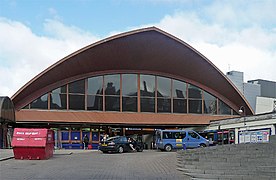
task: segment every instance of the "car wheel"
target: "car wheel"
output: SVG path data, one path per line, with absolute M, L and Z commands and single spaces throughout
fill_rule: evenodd
M 107 151 L 101 151 L 106 154 L 107 153 L 109 152 Z
M 206 144 L 200 144 L 200 146 L 201 148 L 206 147 Z
M 124 151 L 124 149 L 121 145 L 118 149 L 119 154 L 120 153 L 123 153 Z
M 172 151 L 172 146 L 170 145 L 165 145 L 164 149 L 168 152 Z

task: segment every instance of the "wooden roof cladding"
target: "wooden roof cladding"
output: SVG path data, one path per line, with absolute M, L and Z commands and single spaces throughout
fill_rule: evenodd
M 16 109 L 18 110 L 42 95 L 53 89 L 72 81 L 90 76 L 109 73 L 123 72 L 150 73 L 158 75 L 162 75 L 173 78 L 179 79 L 195 85 L 211 93 L 219 98 L 227 104 L 237 112 L 241 106 L 245 107 L 247 115 L 254 114 L 249 104 L 242 95 L 218 68 L 215 67 L 209 60 L 186 43 L 175 37 L 154 27 L 141 29 L 117 35 L 90 45 L 62 59 L 48 68 L 33 79 L 20 89 L 12 98 Z
M 237 117 L 238 116 L 231 116 L 215 115 L 217 116 L 210 115 L 180 114 L 143 113 L 128 113 L 108 112 L 102 113 L 104 112 L 72 111 L 48 111 L 26 110 L 16 111 L 16 116 L 17 122 L 35 122 L 39 123 L 43 122 L 52 123 L 80 123 L 103 124 L 117 124 L 140 125 L 206 125 L 210 123 L 210 120 L 219 120 L 228 118 Z
M 3 121 L 3 123 L 8 122 L 15 122 L 15 112 L 13 103 L 9 97 L 5 96 L 0 96 L 0 120 L 1 124 Z

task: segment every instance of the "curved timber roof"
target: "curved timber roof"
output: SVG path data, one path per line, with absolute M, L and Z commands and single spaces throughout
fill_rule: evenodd
M 15 114 L 14 107 L 13 103 L 9 97 L 4 96 L 0 96 L 0 120 L 1 124 L 3 122 L 15 122 Z
M 227 104 L 237 112 L 241 106 L 245 107 L 245 113 L 252 116 L 253 112 L 250 106 L 243 96 L 224 74 L 209 60 L 189 45 L 181 40 L 155 27 L 149 27 L 120 34 L 100 41 L 83 48 L 62 59 L 45 70 L 34 78 L 13 95 L 12 99 L 17 110 L 25 106 L 33 100 L 51 90 L 69 82 L 95 75 L 119 72 L 137 72 L 161 75 L 182 80 L 195 85 L 211 93 L 219 98 Z

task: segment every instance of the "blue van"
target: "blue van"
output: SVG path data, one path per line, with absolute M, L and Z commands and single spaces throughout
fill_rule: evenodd
M 196 132 L 192 130 L 157 130 L 156 133 L 156 147 L 161 150 L 170 151 L 172 151 L 172 149 L 182 149 L 191 148 L 204 147 L 209 146 L 209 141 L 201 136 Z

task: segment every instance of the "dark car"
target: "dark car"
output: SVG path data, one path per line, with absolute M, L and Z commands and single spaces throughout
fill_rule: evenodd
M 120 153 L 133 151 L 130 146 L 130 142 L 133 146 L 134 148 L 137 152 L 142 152 L 143 150 L 143 144 L 141 141 L 137 141 L 130 137 L 122 136 L 117 136 L 109 138 L 105 141 L 101 141 L 99 145 L 99 151 L 100 149 L 103 153 L 112 152 L 118 152 Z M 129 137 L 131 140 L 131 142 L 128 141 Z

